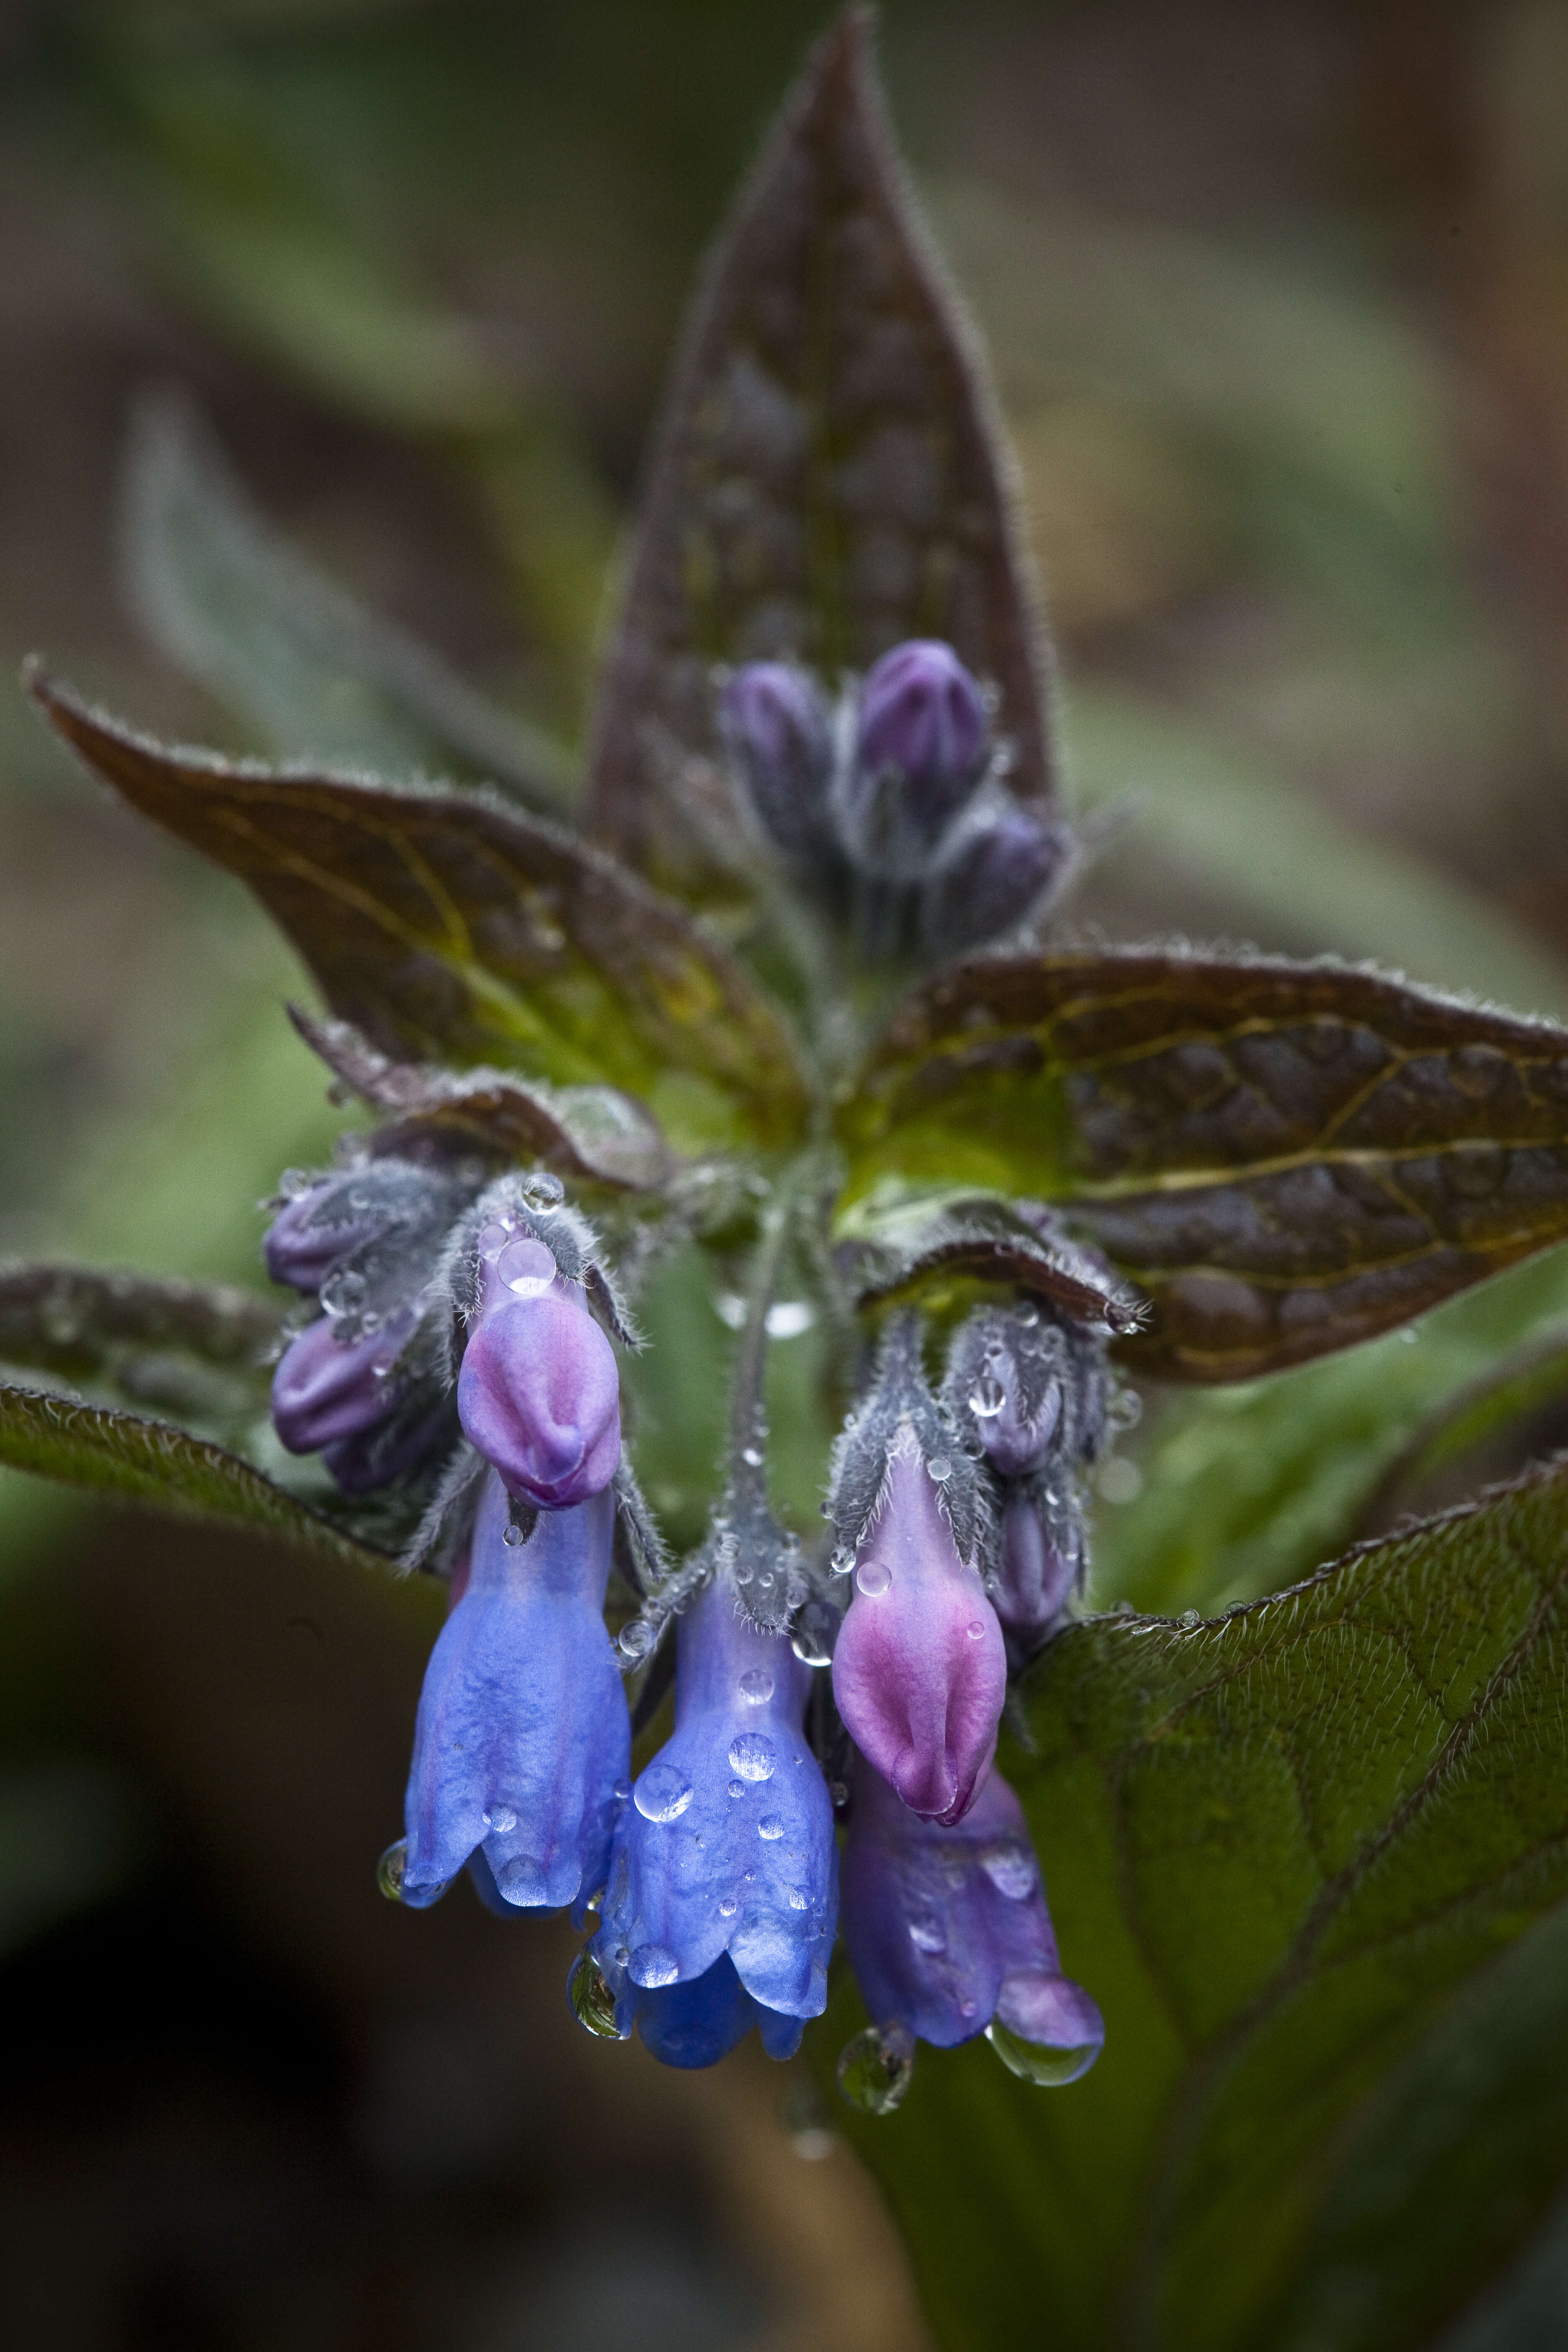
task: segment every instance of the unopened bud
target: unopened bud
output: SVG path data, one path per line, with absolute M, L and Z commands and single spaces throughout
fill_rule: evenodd
M 830 721 L 821 693 L 807 673 L 793 664 L 755 661 L 739 669 L 725 684 L 720 705 L 721 727 L 749 808 L 772 841 L 793 858 L 806 858 L 824 838 L 826 796 L 833 758 Z
M 846 785 L 841 823 L 851 855 L 867 873 L 909 881 L 923 875 L 950 824 L 974 792 L 988 761 L 988 714 L 981 688 L 952 648 L 940 641 L 914 640 L 897 646 L 873 666 L 861 687 L 852 771 Z

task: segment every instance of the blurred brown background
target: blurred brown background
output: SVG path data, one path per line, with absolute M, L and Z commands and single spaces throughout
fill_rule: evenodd
M 1568 7 L 1520 5 L 963 5 L 894 0 L 883 17 L 888 79 L 921 189 L 994 349 L 1064 663 L 1067 773 L 1079 805 L 1112 819 L 1079 919 L 1119 935 L 1173 929 L 1365 956 L 1543 1012 L 1568 1001 Z M 432 1598 L 160 1523 L 92 1516 L 12 1475 L 0 1482 L 0 2262 L 14 2341 L 47 2352 L 384 2352 L 920 2346 L 919 2326 L 886 2222 L 799 2071 L 738 2060 L 709 2077 L 678 2078 L 578 2033 L 562 2000 L 569 1933 L 489 1921 L 461 1893 L 424 1918 L 381 1903 L 371 1870 L 395 1827 Z M 125 447 L 138 401 L 172 382 L 199 402 L 255 499 L 326 574 L 428 641 L 471 683 L 568 743 L 578 730 L 600 569 L 620 523 L 690 270 L 823 9 L 779 0 L 480 5 L 480 0 L 261 0 L 89 5 L 0 8 L 0 674 L 31 647 L 126 715 L 168 733 L 248 748 L 364 750 L 375 722 L 330 679 L 309 711 L 244 633 L 216 655 L 150 588 L 126 520 Z M 258 1196 L 331 1133 L 315 1073 L 279 1014 L 290 961 L 237 889 L 100 799 L 0 687 L 0 1248 L 259 1281 Z

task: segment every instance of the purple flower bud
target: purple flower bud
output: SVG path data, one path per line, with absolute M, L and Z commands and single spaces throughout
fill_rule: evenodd
M 1071 838 L 1065 825 L 1047 824 L 1029 810 L 1016 803 L 998 810 L 981 824 L 934 879 L 921 917 L 926 948 L 933 955 L 955 954 L 1010 929 L 1029 914 L 1069 861 Z
M 499 1477 L 491 1477 L 480 1502 L 466 1580 L 432 1653 L 421 1694 L 406 1802 L 406 1852 L 402 1878 L 402 1899 L 422 1908 L 435 1900 L 480 1847 L 501 1898 L 513 1906 L 553 1908 L 583 1902 L 604 1885 L 618 1801 L 616 1789 L 628 1772 L 630 1733 L 625 1691 L 602 1612 L 611 1558 L 616 1505 L 608 1492 L 570 1509 L 541 1514 L 526 1543 L 510 1542 L 510 1501 Z
M 999 1583 L 993 1602 L 1003 1627 L 1023 1640 L 1043 1633 L 1062 1612 L 1073 1584 L 1077 1567 L 1058 1548 L 1035 1499 L 1026 1491 L 1018 1491 L 1008 1499 L 1003 1517 Z
M 782 662 L 754 662 L 742 667 L 727 682 L 720 701 L 721 728 L 752 808 L 769 837 L 793 857 L 806 857 L 824 838 L 826 793 L 834 758 L 828 714 L 816 683 L 800 667 Z
M 617 1832 L 595 1957 L 615 1993 L 623 2032 L 636 2021 L 657 2055 L 668 2020 L 659 1996 L 703 1982 L 700 2017 L 678 2003 L 679 2023 L 700 2028 L 710 2056 L 687 2055 L 672 2063 L 698 2065 L 723 2053 L 717 2028 L 726 2017 L 740 2033 L 752 2017 L 719 2000 L 728 1979 L 709 1979 L 726 1955 L 750 2000 L 765 2011 L 763 2044 L 775 2055 L 798 2040 L 798 2021 L 822 2012 L 837 1915 L 837 1860 L 830 1796 L 802 1727 L 811 1675 L 784 1635 L 761 1633 L 741 1612 L 733 1580 L 723 1574 L 708 1586 L 679 1622 L 675 1733 L 637 1780 Z
M 963 1817 L 990 1768 L 1005 1688 L 1006 1664 L 1002 1631 L 976 1570 L 961 1559 L 952 1532 L 913 1437 L 906 1430 L 890 1448 L 883 1505 L 859 1545 L 851 1601 L 833 1655 L 833 1687 L 840 1715 L 853 1739 L 912 1811 L 928 1819 L 952 1823 Z
M 1066 2083 L 1091 2066 L 1104 2041 L 1104 2025 L 1097 2006 L 1083 1989 L 1064 1977 L 1038 1867 L 1018 1798 L 994 1770 L 958 1828 L 921 1821 L 861 1756 L 854 1763 L 851 1825 L 842 1862 L 843 1926 L 849 1954 L 868 2011 L 883 2030 L 898 2025 L 934 2046 L 950 2047 L 987 2031 L 1012 2066 L 1035 2080 Z M 1021 2055 L 1008 2049 L 1008 2039 L 1032 2046 Z
M 1042 1468 L 1048 1458 L 1061 1422 L 1062 1392 L 1058 1381 L 1048 1379 L 1032 1413 L 1025 1412 L 1016 1366 L 1007 1355 L 991 1358 L 969 1401 L 978 1441 L 995 1472 L 1006 1478 L 1023 1478 Z
M 396 1360 L 416 1322 L 414 1308 L 402 1309 L 374 1334 L 345 1342 L 337 1339 L 335 1319 L 324 1316 L 308 1326 L 290 1344 L 276 1368 L 271 1392 L 272 1419 L 280 1442 L 292 1454 L 310 1453 L 361 1435 L 386 1417 L 397 1401 Z
M 937 641 L 916 640 L 894 647 L 868 672 L 860 694 L 853 765 L 843 789 L 839 823 L 851 856 L 867 872 L 893 879 L 913 880 L 926 872 L 942 837 L 977 786 L 987 760 L 988 719 L 982 691 L 951 646 Z
M 480 1316 L 467 1345 L 458 1385 L 458 1415 L 469 1441 L 500 1472 L 510 1492 L 542 1509 L 556 1510 L 578 1504 L 609 1486 L 620 1460 L 618 1371 L 610 1343 L 586 1307 L 581 1288 L 560 1276 L 550 1251 L 535 1238 L 512 1239 L 484 1266 Z
M 382 1221 L 373 1211 L 330 1217 L 323 1213 L 330 1208 L 346 1208 L 342 1181 L 327 1178 L 291 1198 L 271 1224 L 262 1243 L 267 1273 L 273 1281 L 309 1294 L 318 1291 L 335 1262 L 372 1239 Z
M 413 1470 L 438 1447 L 449 1454 L 456 1440 L 449 1397 L 440 1396 L 423 1408 L 395 1413 L 367 1430 L 328 1444 L 322 1450 L 322 1462 L 342 1492 L 353 1497 L 374 1492 Z

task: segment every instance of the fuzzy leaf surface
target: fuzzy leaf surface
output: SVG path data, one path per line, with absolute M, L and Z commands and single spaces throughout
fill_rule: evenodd
M 1064 2093 L 1026 2087 L 979 2042 L 952 2053 L 921 2052 L 908 2102 L 894 2118 L 851 2126 L 895 2204 L 948 2352 L 1029 2340 L 1043 2304 L 1063 2352 L 1415 2352 L 1513 2259 L 1568 2173 L 1568 2113 L 1559 2089 L 1568 2055 L 1567 1469 L 1557 1467 L 1348 1559 L 1307 1584 L 1201 1626 L 1119 1615 L 1083 1622 L 1049 1644 L 1024 1687 L 1033 1753 L 1005 1742 L 998 1761 L 1024 1801 L 1043 1864 L 1067 1971 L 1089 1986 L 1107 2017 L 1106 2052 L 1090 2074 Z M 847 1986 L 831 2013 L 836 2033 L 858 2021 Z
M 1011 482 L 996 412 L 973 345 L 911 208 L 878 89 L 867 18 L 853 11 L 818 44 L 740 197 L 694 307 L 657 439 L 642 522 L 602 687 L 590 759 L 585 823 L 621 854 L 658 872 L 681 862 L 672 819 L 682 799 L 716 805 L 713 665 L 794 656 L 833 678 L 910 636 L 942 636 L 1000 691 L 998 725 L 1014 745 L 1013 789 L 1036 803 L 1051 797 L 1042 648 L 1011 513 Z
M 99 1494 L 108 1500 L 142 1503 L 173 1513 L 238 1524 L 383 1571 L 390 1565 L 387 1557 L 355 1540 L 220 1446 L 164 1422 L 8 1384 L 0 1384 L 0 1463 Z
M 266 1410 L 271 1375 L 268 1353 L 283 1325 L 280 1306 L 236 1288 L 50 1264 L 0 1266 L 0 1364 L 47 1373 L 79 1387 L 101 1390 L 139 1410 L 177 1413 L 182 1421 L 216 1432 L 238 1428 Z
M 803 1118 L 804 1088 L 789 1031 L 737 964 L 670 901 L 571 835 L 479 795 L 418 791 L 168 749 L 94 711 L 71 691 L 34 673 L 30 688 L 47 719 L 97 773 L 142 813 L 246 881 L 304 958 L 336 1014 L 362 1029 L 375 1049 L 402 1059 L 513 1066 L 558 1085 L 610 1084 L 647 1097 L 678 1139 L 788 1139 Z
M 1152 1304 L 1148 1328 L 1121 1344 L 1130 1366 L 1161 1378 L 1202 1381 L 1247 1380 L 1364 1340 L 1568 1234 L 1568 1031 L 1491 1012 L 1353 967 L 1139 948 L 975 959 L 933 976 L 897 1013 L 842 1111 L 853 1198 L 964 1181 L 1065 1203 L 1090 1239 Z

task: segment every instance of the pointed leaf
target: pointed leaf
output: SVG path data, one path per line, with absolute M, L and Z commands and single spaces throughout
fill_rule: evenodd
M 389 1558 L 355 1540 L 225 1449 L 167 1423 L 7 1384 L 0 1384 L 0 1464 L 92 1491 L 112 1500 L 138 1502 L 184 1516 L 206 1517 L 248 1527 L 354 1563 L 386 1570 Z
M 1023 1799 L 1037 1842 L 1067 1971 L 1089 1988 L 1107 2017 L 1104 2056 L 1071 2090 L 1047 2093 L 1016 2081 L 984 2044 L 919 2054 L 911 2093 L 896 2117 L 850 2126 L 894 2202 L 946 2352 L 1033 2341 L 1043 2307 L 1061 2351 L 1415 2352 L 1507 2261 L 1568 2171 L 1568 1969 L 1567 1469 L 1560 1467 L 1351 1558 L 1310 1583 L 1202 1626 L 1117 1616 L 1085 1622 L 1049 1644 L 1024 1688 L 1033 1752 L 1008 1742 L 998 1760 Z M 858 2021 L 846 1988 L 825 2049 Z
M 226 1286 L 47 1264 L 0 1266 L 0 1364 L 50 1373 L 75 1385 L 100 1389 L 133 1406 L 179 1413 L 182 1420 L 218 1433 L 238 1428 L 266 1410 L 271 1375 L 269 1355 L 282 1328 L 282 1308 L 273 1302 Z
M 1153 1304 L 1148 1330 L 1122 1344 L 1130 1363 L 1162 1378 L 1238 1381 L 1326 1353 L 1384 1330 L 1568 1233 L 1568 1032 L 1485 1010 L 1358 969 L 1152 948 L 982 959 L 950 968 L 907 999 L 870 1058 L 840 1122 L 852 1153 L 850 1196 L 963 1181 L 1071 1204 L 1074 1221 Z
M 636 1098 L 608 1087 L 552 1088 L 494 1071 L 476 1070 L 462 1076 L 424 1065 L 397 1063 L 376 1052 L 350 1023 L 319 1019 L 291 1005 L 289 1015 L 300 1034 L 344 1086 L 376 1108 L 396 1116 L 370 1139 L 375 1153 L 477 1152 L 502 1161 L 536 1160 L 566 1178 L 631 1190 L 649 1189 L 668 1180 L 677 1164 L 657 1123 Z
M 367 764 L 383 772 L 415 774 L 457 761 L 474 776 L 504 786 L 534 810 L 557 814 L 570 803 L 571 762 L 552 740 L 474 691 L 434 650 L 357 603 L 255 509 L 203 417 L 178 394 L 165 393 L 145 399 L 134 415 L 123 488 L 123 561 L 132 599 L 151 635 L 173 659 L 263 732 L 286 754 Z
M 586 824 L 622 854 L 656 867 L 670 856 L 671 809 L 680 794 L 711 787 L 713 664 L 793 653 L 828 675 L 866 666 L 901 637 L 942 636 L 1000 690 L 999 726 L 1015 744 L 1015 789 L 1036 803 L 1051 794 L 1041 638 L 1014 527 L 1010 467 L 976 349 L 911 209 L 877 85 L 867 17 L 853 11 L 820 42 L 745 188 L 697 299 L 655 446 L 644 518 L 604 677 L 591 755 Z
M 835 1265 L 859 1308 L 918 1301 L 930 1312 L 936 1296 L 958 1283 L 988 1282 L 1030 1291 L 1072 1320 L 1113 1333 L 1135 1331 L 1142 1319 L 1142 1305 L 1106 1278 L 1103 1268 L 1058 1239 L 1045 1236 L 1007 1203 L 992 1199 L 961 1197 L 934 1203 L 920 1202 L 868 1223 L 867 1230 L 841 1241 L 835 1251 Z
M 167 749 L 89 709 L 75 693 L 33 671 L 28 683 L 45 715 L 96 772 L 144 814 L 245 880 L 303 955 L 335 1013 L 360 1027 L 377 1049 L 397 1058 L 510 1064 L 561 1085 L 609 1083 L 647 1097 L 678 1138 L 726 1141 L 751 1131 L 770 1141 L 787 1139 L 803 1117 L 805 1089 L 787 1028 L 733 960 L 704 936 L 682 909 L 569 834 L 479 795 L 395 789 L 363 781 Z

